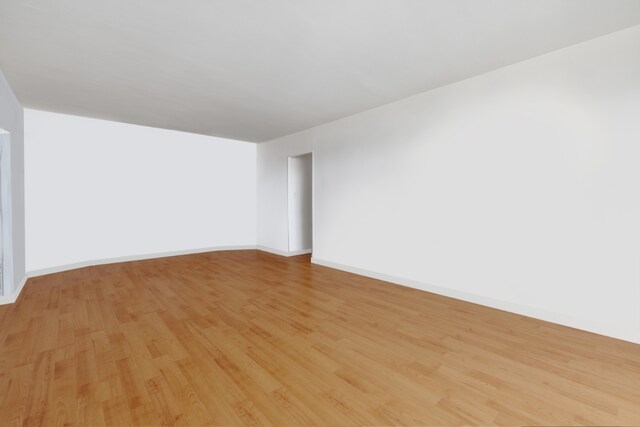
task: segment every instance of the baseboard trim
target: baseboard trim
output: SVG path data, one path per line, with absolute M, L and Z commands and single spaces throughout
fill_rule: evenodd
M 20 294 L 28 279 L 35 277 L 67 271 L 86 267 L 124 262 L 135 261 L 185 255 L 219 251 L 238 250 L 256 250 L 256 245 L 239 245 L 235 246 L 221 246 L 193 249 L 163 252 L 159 253 L 135 255 L 84 261 L 41 269 L 28 271 L 17 289 L 10 295 L 6 295 L 0 296 L 0 305 L 9 304 L 16 302 Z
M 431 285 L 426 283 L 350 266 L 318 258 L 312 257 L 310 261 L 314 264 L 380 280 L 394 284 L 405 286 L 460 300 L 521 315 L 561 325 L 638 344 L 640 344 L 640 330 L 630 330 L 607 327 L 588 321 L 523 305 L 517 304 L 443 287 Z
M 0 296 L 0 305 L 15 303 L 28 279 L 35 277 L 67 271 L 86 267 L 126 262 L 161 258 L 210 252 L 238 250 L 258 250 L 286 257 L 312 253 L 312 249 L 290 252 L 286 252 L 264 246 L 248 245 L 236 245 L 232 246 L 220 246 L 155 253 L 149 254 L 134 255 L 83 261 L 80 262 L 34 270 L 27 272 L 19 286 L 11 295 Z
M 442 287 L 436 286 L 413 280 L 350 266 L 318 258 L 312 256 L 311 263 L 343 271 L 441 295 L 546 321 L 594 333 L 640 344 L 640 331 L 614 329 L 595 324 L 591 322 L 556 313 L 546 311 L 527 306 L 516 304 Z M 29 278 L 92 266 L 193 254 L 219 251 L 240 250 L 258 250 L 281 256 L 288 257 L 312 253 L 311 249 L 307 250 L 287 252 L 263 246 L 249 245 L 222 246 L 148 254 L 136 255 L 86 261 L 31 271 L 26 273 L 16 290 L 10 295 L 0 296 L 0 305 L 15 303 Z
M 256 249 L 278 255 L 286 257 L 297 256 L 299 255 L 310 254 L 312 253 L 312 249 L 308 249 L 296 251 L 283 251 L 276 249 L 258 245 Z
M 0 305 L 10 304 L 16 302 L 21 292 L 30 276 L 29 276 L 27 272 L 23 278 L 18 286 L 18 288 L 10 295 L 1 295 L 0 298 Z
M 234 246 L 220 246 L 203 248 L 172 251 L 148 254 L 133 255 L 85 261 L 30 271 L 27 273 L 29 277 L 34 277 L 93 266 L 126 262 L 161 258 L 210 252 L 238 250 L 256 250 L 256 245 L 238 245 Z

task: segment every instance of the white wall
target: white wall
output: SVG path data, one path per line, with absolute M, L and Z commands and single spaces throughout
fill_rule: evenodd
M 314 151 L 314 260 L 421 288 L 613 336 L 640 342 L 640 83 L 640 27 L 634 27 L 409 98 L 258 146 L 258 244 L 286 251 L 287 183 L 287 156 Z
M 308 251 L 312 248 L 312 155 L 313 154 L 309 153 L 301 156 L 291 157 L 288 160 L 288 207 L 289 241 L 288 250 L 293 252 L 302 251 Z
M 254 144 L 205 136 L 32 110 L 25 111 L 27 262 L 27 271 L 44 269 L 87 261 L 221 246 L 256 245 L 256 148 Z
M 13 284 L 5 284 L 5 295 L 15 294 L 25 277 L 25 228 L 24 217 L 25 213 L 24 186 L 24 150 L 23 127 L 23 109 L 1 71 L 0 72 L 0 127 L 10 133 L 11 145 L 11 171 L 12 199 L 11 203 L 12 211 L 13 263 Z

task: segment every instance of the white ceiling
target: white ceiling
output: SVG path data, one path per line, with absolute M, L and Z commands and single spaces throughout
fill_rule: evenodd
M 0 0 L 0 66 L 24 106 L 33 108 L 258 142 L 299 131 L 401 98 L 640 23 L 640 0 L 107 0 Z

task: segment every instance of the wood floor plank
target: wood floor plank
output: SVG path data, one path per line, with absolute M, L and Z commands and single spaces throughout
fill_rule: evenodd
M 308 256 L 286 258 L 258 251 L 226 251 L 90 267 L 29 279 L 17 303 L 0 307 L 0 426 L 166 425 L 277 426 L 446 425 L 640 425 L 640 345 L 625 342 L 311 264 Z

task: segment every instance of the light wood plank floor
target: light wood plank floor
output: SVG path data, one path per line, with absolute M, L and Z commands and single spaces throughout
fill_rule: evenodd
M 285 258 L 257 251 L 210 253 L 92 267 L 30 279 L 16 305 L 0 306 L 0 426 L 112 425 L 275 425 L 279 426 L 432 425 L 640 425 L 640 346 L 310 264 L 308 257 Z

